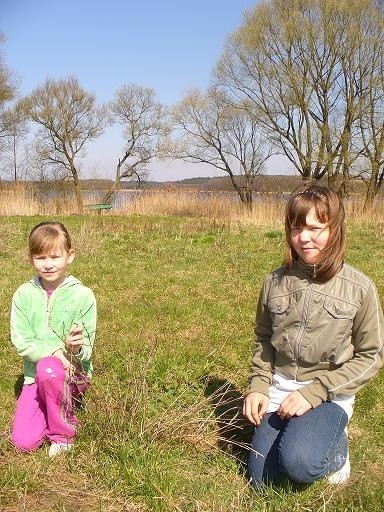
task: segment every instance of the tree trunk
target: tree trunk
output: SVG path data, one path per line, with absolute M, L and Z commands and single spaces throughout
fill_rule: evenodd
M 102 202 L 105 203 L 110 203 L 113 195 L 114 193 L 118 188 L 119 182 L 117 181 L 115 181 L 112 185 L 108 191 L 103 197 Z
M 80 183 L 77 170 L 74 165 L 72 161 L 71 163 L 71 170 L 74 183 L 75 196 L 77 204 L 78 214 L 83 214 L 84 209 L 83 200 L 81 194 Z
M 375 188 L 371 180 L 368 185 L 368 186 L 363 207 L 363 212 L 368 212 L 372 210 L 375 197 L 376 193 Z
M 128 158 L 129 154 L 127 151 L 122 160 L 120 158 L 119 160 L 116 169 L 116 175 L 114 183 L 113 183 L 108 192 L 104 195 L 103 199 L 103 203 L 108 203 L 110 202 L 114 192 L 117 190 L 120 184 L 121 178 L 120 179 L 121 174 L 120 169 L 121 171 L 121 167 L 127 158 Z
M 374 161 L 375 162 L 371 162 L 372 169 L 371 171 L 371 175 L 369 180 L 363 208 L 363 211 L 366 212 L 370 211 L 372 209 L 374 200 L 378 190 L 377 184 L 378 180 L 379 171 L 379 167 L 378 163 Z
M 16 142 L 16 137 L 17 136 L 13 135 L 13 158 L 14 176 L 14 181 L 17 181 L 17 161 Z
M 246 207 L 249 212 L 252 212 L 253 208 L 253 183 L 252 179 L 246 177 L 245 195 L 246 201 Z

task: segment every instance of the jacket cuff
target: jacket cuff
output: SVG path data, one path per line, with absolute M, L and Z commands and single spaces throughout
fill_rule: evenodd
M 315 379 L 312 383 L 305 385 L 297 391 L 310 403 L 313 408 L 319 405 L 324 402 L 328 399 L 328 395 L 327 391 L 321 383 L 321 382 Z
M 254 377 L 250 383 L 249 387 L 245 395 L 246 396 L 251 393 L 256 392 L 269 396 L 269 383 L 262 379 L 257 377 Z

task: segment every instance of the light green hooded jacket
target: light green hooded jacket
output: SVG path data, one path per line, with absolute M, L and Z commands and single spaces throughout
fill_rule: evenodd
M 38 277 L 20 286 L 14 294 L 11 309 L 11 340 L 18 353 L 24 360 L 24 384 L 34 383 L 37 362 L 41 359 L 50 355 L 59 349 L 65 350 L 64 342 L 73 324 L 82 325 L 85 342 L 79 354 L 75 356 L 77 361 L 88 376 L 92 374 L 91 356 L 93 347 L 96 329 L 96 302 L 93 292 L 73 276 L 68 276 L 62 284 L 51 294 L 50 299 L 42 287 Z

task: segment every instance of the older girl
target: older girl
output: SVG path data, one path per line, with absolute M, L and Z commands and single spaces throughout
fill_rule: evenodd
M 311 182 L 291 195 L 286 208 L 285 226 L 286 236 L 286 252 L 284 265 L 266 277 L 258 302 L 255 331 L 256 343 L 249 389 L 244 400 L 243 413 L 255 427 L 248 462 L 249 477 L 255 487 L 268 483 L 278 483 L 284 476 L 296 482 L 311 483 L 327 475 L 329 483 L 342 484 L 350 477 L 350 466 L 346 425 L 352 415 L 355 394 L 378 372 L 383 363 L 383 317 L 375 286 L 368 277 L 344 262 L 345 227 L 343 206 L 337 193 L 324 186 Z
M 67 269 L 74 258 L 74 252 L 69 235 L 64 225 L 58 222 L 42 222 L 33 228 L 29 237 L 29 260 L 37 275 L 33 279 L 19 287 L 13 298 L 11 312 L 11 339 L 19 355 L 24 359 L 24 383 L 21 394 L 17 402 L 12 432 L 12 441 L 17 448 L 23 451 L 33 451 L 45 441 L 51 443 L 48 456 L 53 457 L 59 453 L 72 449 L 76 431 L 77 419 L 74 413 L 74 401 L 86 390 L 92 371 L 91 357 L 96 327 L 96 305 L 93 292 L 73 276 L 66 276 Z

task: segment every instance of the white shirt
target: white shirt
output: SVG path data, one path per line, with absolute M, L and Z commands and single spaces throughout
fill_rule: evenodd
M 312 382 L 311 380 L 299 382 L 285 377 L 277 372 L 275 372 L 272 377 L 272 384 L 269 388 L 269 404 L 266 412 L 268 413 L 277 411 L 282 401 L 291 393 Z M 337 395 L 332 401 L 341 407 L 346 412 L 349 421 L 351 419 L 353 412 L 353 407 L 355 399 L 355 396 Z

